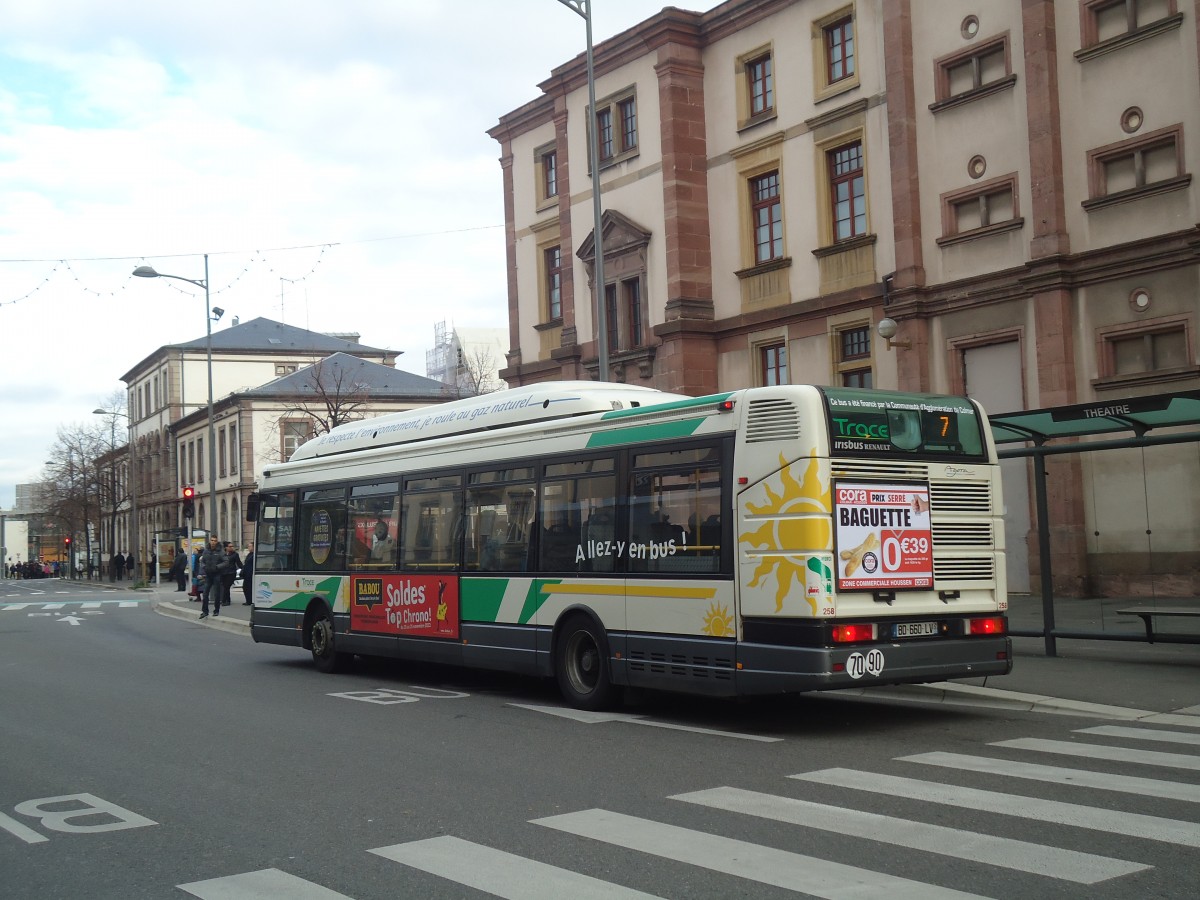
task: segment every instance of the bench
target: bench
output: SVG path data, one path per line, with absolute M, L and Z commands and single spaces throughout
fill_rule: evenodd
M 1150 643 L 1154 643 L 1154 634 L 1152 624 L 1153 618 L 1157 616 L 1176 617 L 1200 617 L 1200 607 L 1131 607 L 1115 611 L 1119 615 L 1137 616 L 1142 619 L 1145 626 L 1147 639 Z

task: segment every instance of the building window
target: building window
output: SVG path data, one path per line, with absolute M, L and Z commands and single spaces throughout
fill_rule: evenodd
M 750 179 L 750 188 L 754 235 L 755 264 L 782 258 L 783 254 L 782 233 L 782 211 L 779 186 L 779 172 L 775 171 Z
M 1177 125 L 1134 138 L 1089 151 L 1087 161 L 1090 199 L 1082 203 L 1085 210 L 1186 187 L 1191 179 L 1183 171 L 1182 127 Z
M 219 473 L 221 477 L 225 477 L 227 473 L 226 454 L 226 440 L 225 428 L 223 427 L 218 430 L 218 449 Z
M 1177 9 L 1177 0 L 1085 0 L 1081 5 L 1081 52 L 1076 54 L 1077 58 L 1094 55 L 1086 52 L 1092 48 L 1113 49 L 1177 26 L 1183 20 Z
M 297 371 L 297 364 L 275 364 L 275 373 L 277 377 L 293 373 Z
M 621 152 L 625 153 L 636 148 L 638 143 L 637 136 L 637 114 L 635 101 L 632 97 L 618 103 L 621 125 Z
M 865 184 L 863 162 L 863 150 L 861 140 L 828 152 L 834 240 L 839 241 L 866 234 Z
M 561 249 L 558 245 L 543 250 L 546 298 L 546 312 L 548 321 L 562 319 L 562 288 Z
M 238 473 L 238 455 L 239 457 L 237 438 L 237 426 L 232 424 L 229 428 L 229 470 L 232 475 Z
M 761 373 L 761 383 L 764 387 L 788 384 L 787 356 L 787 349 L 785 341 L 761 346 L 759 350 L 759 358 Z
M 620 349 L 619 340 L 620 331 L 619 326 L 619 314 L 617 300 L 617 284 L 605 284 L 605 328 L 608 350 L 613 351 Z
M 630 89 L 603 101 L 597 101 L 594 123 L 595 123 L 599 157 L 603 166 L 614 163 L 636 154 L 638 149 L 638 134 L 636 96 Z
M 1181 315 L 1108 327 L 1099 331 L 1099 367 L 1101 379 L 1123 384 L 1163 380 L 1182 376 L 1194 377 L 1196 368 L 1190 343 L 1188 315 Z
M 853 17 L 848 16 L 824 27 L 825 45 L 825 53 L 827 68 L 827 81 L 831 85 L 855 74 L 854 27 Z
M 545 200 L 558 195 L 557 173 L 557 151 L 550 151 L 542 154 L 541 159 L 542 185 L 543 190 L 542 195 Z
M 196 484 L 195 475 L 195 447 L 194 442 L 189 442 L 187 446 L 187 477 L 186 484 Z
M 640 347 L 644 343 L 642 310 L 641 301 L 641 282 L 640 277 L 623 281 L 622 285 L 630 348 Z
M 835 331 L 835 363 L 837 382 L 843 386 L 869 388 L 873 386 L 871 362 L 871 325 L 856 325 L 851 327 L 842 328 Z
M 197 455 L 197 484 L 202 484 L 205 480 L 204 457 L 204 442 L 202 438 L 196 440 Z
M 1023 223 L 1018 206 L 1017 177 L 1014 173 L 941 196 L 942 216 L 942 236 L 937 242 L 942 245 L 1021 227 Z
M 286 420 L 280 423 L 281 435 L 281 453 L 283 461 L 288 462 L 299 446 L 308 440 L 311 434 L 311 426 L 308 420 Z
M 968 49 L 935 61 L 935 91 L 936 101 L 929 106 L 934 112 L 1008 88 L 1015 84 L 1016 76 L 1012 74 L 1008 34 L 1006 33 L 973 46 Z
M 774 110 L 772 56 L 768 53 L 750 61 L 746 65 L 746 75 L 749 92 L 749 109 L 751 117 L 756 117 Z

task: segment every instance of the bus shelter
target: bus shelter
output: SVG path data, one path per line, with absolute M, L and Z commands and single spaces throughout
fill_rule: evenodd
M 1187 391 L 1007 413 L 988 417 L 1000 459 L 1032 458 L 1043 625 L 1041 631 L 1012 631 L 1015 636 L 1043 636 L 1047 655 L 1056 656 L 1056 638 L 1146 641 L 1144 634 L 1064 629 L 1056 628 L 1050 521 L 1046 466 L 1048 457 L 1066 454 L 1091 454 L 1106 451 L 1184 444 L 1200 444 L 1200 391 Z M 1169 634 L 1153 638 L 1164 643 L 1200 643 L 1200 636 Z M 1182 497 L 1183 505 L 1191 504 L 1190 515 L 1197 515 L 1193 497 Z M 1146 473 L 1143 455 L 1143 480 Z

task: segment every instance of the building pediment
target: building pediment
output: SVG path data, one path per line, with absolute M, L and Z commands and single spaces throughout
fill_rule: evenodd
M 617 211 L 607 210 L 602 213 L 601 226 L 604 251 L 606 257 L 644 248 L 649 244 L 652 233 Z M 595 255 L 594 228 L 586 237 L 576 252 L 577 257 L 586 263 L 593 262 Z

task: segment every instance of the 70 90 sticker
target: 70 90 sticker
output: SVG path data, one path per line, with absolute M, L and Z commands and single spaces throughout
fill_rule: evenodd
M 851 653 L 846 662 L 846 673 L 856 680 L 866 675 L 875 677 L 881 674 L 885 666 L 885 658 L 883 652 L 878 649 L 872 649 L 865 654 L 858 652 Z

